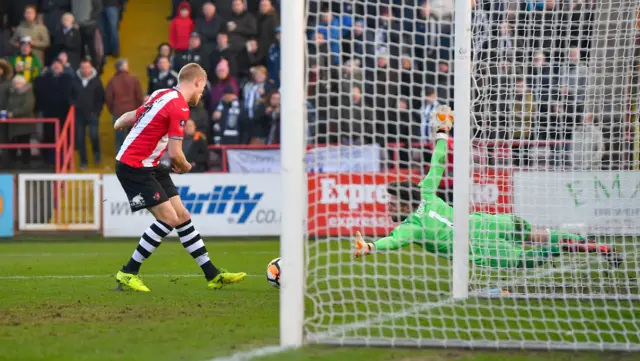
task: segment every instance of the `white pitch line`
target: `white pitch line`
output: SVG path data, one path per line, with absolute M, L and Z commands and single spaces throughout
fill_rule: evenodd
M 4 276 L 0 276 L 0 280 L 8 280 L 31 279 L 81 279 L 104 278 L 114 277 L 114 274 L 105 274 L 99 275 L 93 274 L 95 275 L 22 275 Z M 186 278 L 203 277 L 203 274 L 141 274 L 142 278 Z M 263 275 L 251 274 L 247 274 L 247 277 L 267 277 Z
M 67 253 L 63 252 L 59 252 L 57 253 L 0 253 L 0 258 L 25 257 L 50 257 L 61 256 L 59 257 L 74 256 L 84 257 L 93 256 L 121 255 L 121 252 L 71 252 Z M 210 252 L 210 254 L 217 255 L 235 255 L 233 254 L 241 255 L 256 254 L 254 255 L 269 254 L 278 256 L 279 252 L 265 251 L 246 251 L 244 252 Z
M 280 346 L 267 346 L 265 347 L 259 348 L 243 352 L 239 352 L 228 356 L 214 358 L 206 361 L 247 361 L 252 359 L 256 357 L 261 357 L 270 355 L 280 353 L 288 349 Z

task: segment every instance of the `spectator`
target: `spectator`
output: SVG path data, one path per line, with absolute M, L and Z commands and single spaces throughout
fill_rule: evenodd
M 38 4 L 41 0 L 10 0 L 6 1 L 2 1 L 8 3 L 7 20 L 7 24 L 9 28 L 16 28 L 20 24 L 23 19 L 24 13 L 27 7 L 31 6 L 35 9 Z
M 375 66 L 375 32 L 370 29 L 365 29 L 365 24 L 363 20 L 357 20 L 354 24 L 353 29 L 344 37 L 341 45 L 343 50 L 343 60 L 357 60 L 362 66 L 363 64 L 368 68 Z
M 211 123 L 209 114 L 206 106 L 205 97 L 204 93 L 202 98 L 201 96 L 199 103 L 195 105 L 189 105 L 190 109 L 190 117 L 194 122 L 196 126 L 197 131 L 202 132 L 206 137 L 206 139 L 210 139 L 211 133 Z
M 154 70 L 156 70 L 156 65 L 158 58 L 163 57 L 167 57 L 173 69 L 174 59 L 173 50 L 171 46 L 167 43 L 161 43 L 158 47 L 158 53 L 152 63 L 148 65 L 147 73 L 148 77 L 151 77 Z
M 73 83 L 72 94 L 72 102 L 75 107 L 76 140 L 76 147 L 80 156 L 80 169 L 86 169 L 88 165 L 85 140 L 86 128 L 89 127 L 89 138 L 91 140 L 95 166 L 99 165 L 101 161 L 99 138 L 99 118 L 105 101 L 104 96 L 105 94 L 104 89 L 97 72 L 89 60 L 84 60 L 80 65 Z
M 205 136 L 202 132 L 197 131 L 195 123 L 192 119 L 189 119 L 185 125 L 184 136 L 182 144 L 182 150 L 187 160 L 192 166 L 191 172 L 200 173 L 204 172 L 208 169 L 209 161 L 209 153 L 207 140 Z
M 16 29 L 11 40 L 12 45 L 17 48 L 20 47 L 24 39 L 30 39 L 31 46 L 33 51 L 33 55 L 37 58 L 40 64 L 44 64 L 44 52 L 50 45 L 50 41 L 49 32 L 44 25 L 37 23 L 36 18 L 36 6 L 31 5 L 24 8 L 24 19 Z M 31 82 L 28 78 L 27 82 Z
M 79 28 L 80 35 L 82 40 L 83 48 L 81 55 L 83 58 L 90 57 L 92 65 L 101 73 L 102 65 L 102 60 L 99 56 L 96 40 L 96 34 L 102 13 L 102 0 L 70 0 L 71 4 L 71 11 Z
M 440 104 L 437 98 L 437 93 L 435 89 L 430 87 L 427 87 L 424 92 L 424 98 L 423 103 L 420 109 L 421 126 L 420 127 L 420 139 L 423 144 L 428 144 L 431 140 L 431 115 Z
M 224 59 L 219 62 L 216 68 L 216 74 L 217 80 L 212 88 L 211 93 L 211 99 L 210 103 L 212 107 L 216 107 L 219 102 L 222 98 L 225 90 L 227 87 L 231 87 L 236 95 L 239 95 L 239 91 L 237 79 L 231 75 L 229 69 L 229 62 Z
M 154 92 L 161 89 L 171 88 L 178 84 L 178 74 L 171 69 L 171 65 L 168 58 L 162 56 L 157 59 L 156 65 L 156 70 L 152 72 L 152 75 L 149 80 L 147 91 L 147 96 L 150 96 Z
M 258 25 L 258 29 L 257 50 L 255 56 L 256 60 L 255 63 L 260 64 L 264 64 L 270 48 L 276 41 L 276 36 L 277 28 L 280 24 L 279 14 L 273 6 L 271 0 L 260 0 L 259 10 L 260 14 L 257 21 Z
M 265 96 L 265 102 L 258 108 L 256 119 L 254 122 L 254 143 L 271 145 L 272 144 L 280 144 L 280 117 L 281 113 L 280 104 L 281 97 L 279 91 L 274 91 Z
M 513 103 L 513 110 L 514 122 L 512 126 L 513 132 L 513 139 L 529 139 L 532 123 L 532 118 L 536 111 L 536 106 L 533 95 L 529 89 L 524 79 L 517 79 L 515 86 L 515 95 Z
M 49 32 L 52 37 L 61 30 L 61 24 L 60 20 L 65 13 L 70 11 L 70 0 L 40 0 L 38 10 L 42 17 L 42 22 Z M 58 54 L 46 54 L 45 60 L 52 60 Z M 46 64 L 50 64 L 50 61 L 47 61 Z
M 416 68 L 412 57 L 408 54 L 404 54 L 400 60 L 400 93 L 401 96 L 409 101 L 409 105 L 411 109 L 418 109 L 421 107 L 422 87 L 424 83 L 423 76 L 423 72 L 419 71 Z
M 345 61 L 341 69 L 341 78 L 340 91 L 345 94 L 352 94 L 354 87 L 358 87 L 360 92 L 363 86 L 363 81 L 364 75 L 362 70 L 359 66 L 359 59 L 354 59 Z
M 229 67 L 230 74 L 235 77 L 237 76 L 236 56 L 229 44 L 229 38 L 227 33 L 221 32 L 217 36 L 217 46 L 210 55 L 210 69 L 212 70 L 216 68 L 219 63 L 223 60 L 227 60 Z M 216 77 L 212 76 L 209 78 L 213 79 Z
M 75 76 L 75 71 L 74 69 L 69 62 L 68 58 L 68 54 L 65 52 L 61 52 L 55 60 L 54 58 L 54 63 L 56 60 L 58 61 L 62 64 L 64 73 L 70 75 L 71 77 Z
M 67 55 L 69 64 L 75 71 L 79 66 L 83 48 L 82 38 L 77 25 L 74 25 L 74 16 L 70 13 L 65 13 L 61 18 L 62 27 L 56 34 L 54 32 L 52 48 L 56 54 L 64 51 Z
M 532 64 L 527 70 L 527 82 L 529 86 L 536 98 L 543 102 L 548 101 L 550 93 L 549 90 L 551 79 L 551 69 L 547 62 L 546 56 L 543 51 L 538 51 L 533 54 Z
M 33 118 L 35 102 L 32 86 L 22 75 L 17 75 L 12 79 L 12 84 L 7 101 L 7 117 L 12 118 Z M 19 124 L 11 124 L 9 128 L 9 138 L 12 143 L 30 143 L 32 135 L 35 131 L 36 123 L 21 123 Z M 31 155 L 30 149 L 23 149 L 21 152 L 21 160 L 23 165 L 27 165 L 30 163 Z M 12 149 L 9 153 L 10 159 L 15 162 L 17 159 L 17 151 Z
M 324 39 L 328 42 L 328 50 L 330 50 L 332 58 L 331 64 L 338 64 L 340 57 L 340 47 L 341 37 L 340 20 L 338 17 L 334 17 L 328 6 L 325 5 L 322 11 L 319 24 L 317 26 L 316 32 L 322 35 Z
M 363 144 L 372 142 L 371 135 L 373 132 L 373 111 L 366 105 L 360 88 L 355 85 L 347 95 L 343 95 L 340 104 L 339 113 L 331 117 L 334 119 L 339 119 L 339 129 L 342 136 L 339 140 L 342 144 Z
M 0 59 L 0 110 L 6 110 L 7 102 L 9 94 L 11 87 L 11 80 L 13 76 L 13 70 L 11 65 L 8 61 L 4 59 Z M 6 143 L 10 140 L 8 136 L 8 124 L 4 124 L 0 121 L 0 143 Z M 4 168 L 8 159 L 4 158 L 0 153 L 0 165 Z
M 194 29 L 194 21 L 190 18 L 191 6 L 187 1 L 182 1 L 178 7 L 179 11 L 178 15 L 171 21 L 169 32 L 169 45 L 176 51 L 183 51 L 188 49 L 190 36 Z
M 568 51 L 567 62 L 560 70 L 559 75 L 559 81 L 560 93 L 568 98 L 571 103 L 584 104 L 589 73 L 588 67 L 581 62 L 580 57 L 580 50 L 574 47 Z
M 259 103 L 261 98 L 275 89 L 272 83 L 268 81 L 268 76 L 266 68 L 263 66 L 258 66 L 251 69 L 252 80 L 246 84 L 243 88 L 242 100 L 244 108 L 247 111 L 249 120 L 253 122 L 255 115 L 255 110 Z
M 31 42 L 31 38 L 25 37 L 20 42 L 20 54 L 12 57 L 11 62 L 15 74 L 23 76 L 26 81 L 30 83 L 42 72 L 42 66 L 38 58 L 32 54 Z
M 125 59 L 120 59 L 115 62 L 116 73 L 111 79 L 107 86 L 105 96 L 106 104 L 113 118 L 114 123 L 123 113 L 136 109 L 143 103 L 143 97 L 141 87 L 137 78 L 129 73 L 128 61 Z M 115 139 L 116 145 L 116 152 L 119 152 L 121 146 L 125 138 L 125 131 L 116 131 L 116 135 Z
M 104 51 L 106 55 L 111 55 L 115 57 L 119 57 L 120 48 L 119 47 L 119 31 L 120 13 L 125 0 L 103 0 L 103 10 L 100 25 L 101 23 L 101 31 L 103 35 Z
M 247 113 L 242 108 L 235 89 L 231 85 L 227 85 L 223 90 L 223 94 L 212 115 L 213 124 L 212 129 L 213 143 L 222 145 L 231 144 L 247 144 L 251 135 L 251 125 L 247 118 Z
M 195 26 L 195 32 L 200 35 L 202 49 L 205 55 L 210 55 L 216 47 L 217 37 L 223 25 L 224 21 L 221 17 L 216 14 L 216 6 L 211 2 L 206 2 L 202 8 L 203 17 L 196 19 Z M 207 64 L 208 69 L 211 64 Z
M 61 123 L 65 121 L 70 105 L 71 96 L 72 80 L 75 75 L 70 75 L 66 74 L 62 62 L 55 59 L 45 73 L 34 80 L 34 92 L 36 104 L 35 108 L 37 116 L 41 117 L 58 119 Z M 55 124 L 46 122 L 43 126 L 43 142 L 48 143 L 55 143 Z M 42 154 L 46 163 L 53 164 L 55 160 L 55 154 L 54 150 L 48 149 L 43 149 Z
M 175 71 L 179 71 L 183 66 L 189 63 L 197 63 L 202 66 L 204 70 L 208 73 L 210 64 L 209 63 L 209 55 L 201 46 L 201 39 L 199 33 L 193 32 L 189 39 L 189 45 L 187 50 L 181 51 L 176 51 L 175 59 L 173 67 Z
M 266 64 L 268 71 L 269 78 L 273 80 L 277 89 L 280 87 L 280 56 L 281 52 L 280 43 L 280 25 L 275 30 L 275 41 L 269 48 L 267 57 Z
M 593 115 L 589 113 L 583 115 L 583 122 L 574 129 L 573 133 L 572 150 L 573 160 L 572 160 L 574 170 L 600 170 L 604 148 L 604 136 L 601 128 L 593 123 Z
M 237 54 L 244 50 L 248 41 L 257 34 L 257 25 L 255 17 L 245 10 L 245 5 L 243 0 L 233 0 L 233 14 L 231 20 L 226 25 L 226 29 L 229 35 L 229 41 L 232 51 Z M 238 70 L 242 72 L 243 68 Z

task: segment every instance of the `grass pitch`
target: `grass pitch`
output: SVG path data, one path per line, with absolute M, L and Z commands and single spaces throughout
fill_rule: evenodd
M 134 360 L 138 361 L 187 360 L 201 361 L 278 343 L 278 291 L 267 284 L 264 275 L 266 264 L 278 255 L 278 243 L 274 241 L 207 241 L 215 265 L 249 273 L 245 283 L 215 292 L 209 291 L 195 263 L 174 239 L 167 240 L 143 266 L 142 275 L 152 293 L 116 292 L 113 275 L 132 253 L 137 240 L 107 241 L 97 237 L 70 240 L 44 239 L 17 241 L 0 241 L 0 360 L 37 360 L 60 361 Z M 313 346 L 256 359 L 257 360 L 377 361 L 388 360 L 418 361 L 466 360 L 471 361 L 498 360 L 520 361 L 557 360 L 639 360 L 640 356 L 632 354 L 602 353 L 543 353 L 396 349 L 345 348 Z M 347 266 L 347 255 L 333 260 L 341 272 L 363 270 L 371 266 Z M 327 267 L 315 276 L 318 283 L 314 287 L 329 287 L 335 283 L 324 285 L 321 272 L 334 272 L 335 267 Z M 419 319 L 391 322 L 396 327 L 403 327 Z M 395 297 L 392 289 L 382 297 Z M 387 336 L 384 329 L 373 330 Z M 495 324 L 499 329 L 508 325 Z

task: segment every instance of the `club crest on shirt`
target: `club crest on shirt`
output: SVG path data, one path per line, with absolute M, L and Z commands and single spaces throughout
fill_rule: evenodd
M 187 123 L 186 122 L 185 120 L 181 120 L 180 122 L 180 126 L 183 127 L 185 127 L 183 126 Z

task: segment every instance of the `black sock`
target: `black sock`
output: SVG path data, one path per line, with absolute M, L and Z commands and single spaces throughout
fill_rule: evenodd
M 208 253 L 199 233 L 198 234 L 190 219 L 184 223 L 176 227 L 181 242 L 186 251 L 193 257 L 204 273 L 207 280 L 211 280 L 217 276 L 220 272 L 212 263 L 208 255 Z
M 162 239 L 167 236 L 174 229 L 160 220 L 156 220 L 143 234 L 136 249 L 127 264 L 122 269 L 123 272 L 137 274 L 143 261 L 151 256 L 151 255 L 156 248 L 160 246 Z

